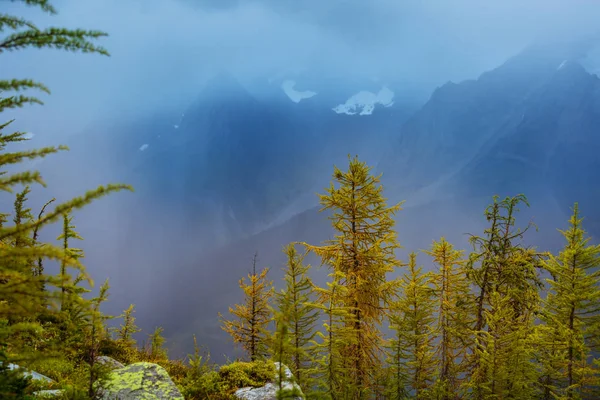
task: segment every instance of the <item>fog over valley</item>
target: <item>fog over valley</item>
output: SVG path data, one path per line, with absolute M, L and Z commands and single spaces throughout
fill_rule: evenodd
M 335 166 L 346 172 L 350 156 L 356 155 L 382 177 L 383 193 L 389 205 L 405 201 L 395 218 L 400 248 L 395 254 L 405 264 L 411 252 L 425 250 L 443 236 L 457 248 L 470 251 L 469 234 L 482 235 L 488 224 L 483 211 L 494 198 L 525 194 L 531 206 L 520 205 L 515 224 L 523 229 L 532 221 L 537 227 L 526 232 L 524 242 L 543 251 L 559 251 L 565 242 L 557 228 L 566 229 L 574 202 L 578 202 L 586 229 L 596 244 L 600 235 L 600 3 L 595 1 L 511 0 L 487 2 L 471 0 L 398 1 L 318 0 L 54 0 L 58 15 L 52 16 L 18 1 L 0 1 L 0 13 L 20 15 L 43 28 L 54 26 L 103 30 L 110 35 L 97 41 L 111 57 L 34 48 L 1 53 L 0 79 L 34 79 L 47 85 L 52 93 L 39 95 L 44 104 L 4 110 L 2 122 L 15 118 L 11 128 L 29 133 L 30 140 L 13 146 L 22 150 L 65 143 L 71 150 L 11 167 L 15 172 L 30 167 L 40 170 L 48 188 L 34 185 L 28 197 L 34 215 L 53 196 L 62 202 L 110 181 L 131 184 L 136 191 L 112 194 L 73 214 L 85 256 L 82 260 L 96 284 L 93 295 L 106 277 L 110 283 L 110 299 L 101 306 L 107 314 L 119 315 L 131 304 L 135 304 L 140 343 L 157 326 L 163 327 L 170 356 L 183 356 L 193 351 L 193 334 L 218 363 L 243 355 L 220 325 L 219 316 L 244 298 L 238 280 L 251 272 L 254 253 L 278 289 L 283 288 L 284 246 L 294 241 L 318 245 L 334 236 L 329 210 L 320 212 L 319 198 L 331 184 Z M 315 283 L 325 285 L 329 271 L 313 253 L 307 257 Z M 40 239 L 55 242 L 63 229 L 60 223 L 40 231 Z M 416 262 L 428 271 L 434 269 L 431 257 L 419 252 Z M 13 208 L 14 194 L 5 193 L 1 201 L 5 209 Z M 47 266 L 58 271 L 59 262 Z

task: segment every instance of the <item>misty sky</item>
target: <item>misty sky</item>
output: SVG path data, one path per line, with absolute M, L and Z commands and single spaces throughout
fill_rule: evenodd
M 113 54 L 110 58 L 34 49 L 3 55 L 0 73 L 8 77 L 35 78 L 49 85 L 53 91 L 44 108 L 30 107 L 16 113 L 19 128 L 46 135 L 77 132 L 96 119 L 111 115 L 142 113 L 164 106 L 184 107 L 192 96 L 199 92 L 203 82 L 219 68 L 225 67 L 243 81 L 289 74 L 309 70 L 323 77 L 371 77 L 386 81 L 402 81 L 434 87 L 449 80 L 457 81 L 476 77 L 485 70 L 495 67 L 533 41 L 547 36 L 564 37 L 594 32 L 600 17 L 600 2 L 592 0 L 514 0 L 492 1 L 470 0 L 437 0 L 425 1 L 391 0 L 364 1 L 352 0 L 256 0 L 55 0 L 59 16 L 47 16 L 38 10 L 2 0 L 1 10 L 26 16 L 42 27 L 50 25 L 99 29 L 109 33 L 110 37 L 100 42 Z
M 53 92 L 51 96 L 41 95 L 46 104 L 3 113 L 3 120 L 17 118 L 13 127 L 36 135 L 27 147 L 61 143 L 63 137 L 85 131 L 97 121 L 109 121 L 132 115 L 146 116 L 159 108 L 183 111 L 201 90 L 204 82 L 222 68 L 229 69 L 243 84 L 273 78 L 294 79 L 294 75 L 308 72 L 325 86 L 329 78 L 370 79 L 393 83 L 396 91 L 404 84 L 423 88 L 426 92 L 446 82 L 475 78 L 485 71 L 496 67 L 531 43 L 540 40 L 575 37 L 597 33 L 600 16 L 600 0 L 221 0 L 53 0 L 60 15 L 50 17 L 38 10 L 5 0 L 0 0 L 0 12 L 22 16 L 42 27 L 55 26 L 104 30 L 111 35 L 97 42 L 109 50 L 112 56 L 71 54 L 60 51 L 32 49 L 1 55 L 0 74 L 2 79 L 31 78 L 45 83 Z M 174 232 L 167 222 L 155 220 L 170 210 L 147 214 L 155 218 L 136 228 L 143 234 L 130 236 L 130 254 L 119 253 L 114 250 L 131 222 L 115 211 L 117 205 L 127 202 L 123 210 L 145 200 L 128 193 L 104 199 L 78 214 L 75 222 L 86 241 L 89 259 L 101 260 L 90 273 L 100 282 L 105 275 L 116 276 L 112 292 L 118 303 L 110 311 L 116 313 L 142 298 L 160 298 L 152 290 L 152 271 L 177 266 L 170 253 L 157 255 L 166 241 L 181 238 L 168 234 L 145 237 L 145 232 Z M 102 183 L 120 181 L 120 177 L 82 162 L 76 169 L 65 165 L 51 184 L 48 194 L 30 196 L 35 209 L 52 195 L 62 194 L 63 200 Z M 69 175 L 63 179 L 64 172 L 86 178 L 85 187 L 72 187 Z M 154 308 L 140 309 L 138 316 L 163 320 L 169 315 L 154 315 Z M 195 255 L 182 253 L 183 263 L 196 264 Z M 51 240 L 59 234 L 55 228 L 44 233 Z M 251 256 L 254 249 L 249 245 L 240 259 Z M 295 89 L 319 92 L 317 88 L 299 86 Z M 265 254 L 265 259 L 282 257 L 278 247 L 275 256 Z M 128 285 L 135 280 L 137 293 L 132 293 Z M 3 205 L 14 200 L 11 196 L 5 196 Z M 475 212 L 472 218 L 479 218 L 481 213 Z

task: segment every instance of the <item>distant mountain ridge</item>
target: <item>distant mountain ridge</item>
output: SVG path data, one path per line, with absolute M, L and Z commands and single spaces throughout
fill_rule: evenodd
M 335 112 L 332 93 L 320 93 L 296 103 L 291 100 L 280 86 L 278 95 L 258 100 L 229 73 L 220 73 L 207 84 L 197 99 L 182 114 L 180 120 L 166 131 L 142 144 L 126 163 L 137 172 L 132 177 L 146 196 L 163 198 L 180 209 L 184 229 L 198 230 L 198 225 L 207 229 L 205 243 L 225 243 L 232 239 L 254 234 L 314 205 L 314 200 L 304 205 L 305 194 L 314 192 L 316 186 L 326 184 L 331 163 L 344 163 L 348 154 L 358 154 L 372 162 L 376 161 L 391 135 L 413 110 L 394 107 L 391 103 L 376 105 L 369 115 L 350 115 Z
M 478 204 L 493 194 L 508 195 L 523 193 L 542 199 L 552 196 L 567 214 L 574 201 L 579 201 L 596 222 L 600 217 L 593 206 L 600 201 L 600 194 L 597 188 L 600 181 L 600 107 L 600 79 L 595 75 L 588 73 L 578 62 L 582 54 L 581 47 L 573 46 L 557 47 L 541 45 L 528 48 L 499 67 L 483 74 L 478 79 L 455 84 L 450 82 L 436 90 L 426 104 L 403 125 L 390 150 L 378 165 L 378 170 L 383 172 L 389 187 L 398 195 L 409 196 L 420 191 L 435 196 L 453 196 L 471 204 Z M 594 230 L 600 228 L 599 223 L 593 223 Z
M 482 199 L 496 193 L 531 192 L 548 193 L 565 208 L 576 196 L 584 205 L 593 204 L 596 195 L 582 183 L 597 179 L 595 156 L 597 116 L 596 77 L 577 65 L 591 43 L 579 45 L 540 45 L 529 47 L 497 68 L 482 74 L 478 79 L 446 84 L 435 90 L 424 105 L 416 102 L 410 88 L 370 78 L 348 81 L 342 79 L 320 80 L 316 75 L 306 72 L 259 80 L 245 86 L 229 73 L 220 73 L 207 83 L 198 96 L 186 109 L 175 112 L 168 109 L 142 120 L 130 120 L 125 124 L 111 123 L 108 145 L 104 134 L 87 138 L 86 147 L 101 149 L 139 193 L 158 207 L 175 209 L 182 231 L 202 236 L 200 241 L 209 248 L 216 243 L 224 244 L 282 223 L 293 216 L 317 205 L 316 191 L 328 184 L 333 164 L 344 166 L 348 154 L 356 154 L 383 174 L 390 198 L 407 200 L 420 204 L 444 196 Z M 387 86 L 393 94 L 374 106 L 373 114 L 361 115 L 361 105 L 350 115 L 332 110 L 361 92 L 384 93 Z M 295 81 L 294 90 L 316 93 L 295 103 L 282 87 L 286 81 Z M 566 170 L 571 174 L 567 154 L 585 166 L 577 178 L 567 179 Z M 543 163 L 545 167 L 526 169 L 533 163 Z M 565 156 L 550 155 L 563 148 Z M 567 188 L 565 181 L 578 182 L 582 181 Z M 569 127 L 576 132 L 568 138 Z

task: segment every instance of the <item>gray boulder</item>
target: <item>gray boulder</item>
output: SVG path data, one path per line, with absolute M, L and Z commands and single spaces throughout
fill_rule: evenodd
M 106 381 L 102 383 L 101 392 L 101 398 L 105 400 L 150 400 L 157 399 L 184 400 L 184 398 L 164 368 L 154 363 L 141 362 L 129 365 L 112 371 Z
M 9 364 L 8 366 L 10 370 L 21 370 L 24 376 L 29 377 L 33 380 L 43 381 L 49 383 L 55 383 L 52 379 L 44 375 L 38 373 L 34 371 L 28 370 L 19 366 L 15 364 Z M 42 398 L 53 398 L 59 396 L 63 393 L 63 390 L 57 389 L 53 390 L 43 390 L 32 393 L 37 397 Z
M 111 368 L 113 369 L 117 369 L 125 367 L 125 365 L 114 359 L 110 357 L 106 356 L 100 356 L 96 358 L 96 362 L 103 365 L 107 365 Z
M 28 370 L 19 366 L 15 364 L 9 364 L 8 367 L 11 370 L 15 370 L 17 369 L 22 370 L 24 376 L 29 377 L 33 380 L 39 380 L 44 381 L 50 383 L 54 382 L 52 379 L 44 375 L 37 373 L 38 372 Z
M 280 367 L 278 362 L 275 362 L 276 375 L 274 382 L 269 382 L 264 386 L 257 388 L 248 387 L 239 389 L 235 392 L 235 396 L 240 400 L 276 400 L 277 398 L 279 369 Z M 299 385 L 293 381 L 293 374 L 287 366 L 283 365 L 283 373 L 284 377 L 283 386 L 283 390 L 296 390 L 299 394 L 289 399 L 291 400 L 304 400 L 305 398 Z

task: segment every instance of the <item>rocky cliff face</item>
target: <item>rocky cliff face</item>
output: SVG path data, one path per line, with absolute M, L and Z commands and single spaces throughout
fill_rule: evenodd
M 479 79 L 458 84 L 446 84 L 433 93 L 429 102 L 403 126 L 395 144 L 377 168 L 385 174 L 385 181 L 395 193 L 410 197 L 414 192 L 420 190 L 430 196 L 449 196 L 473 204 L 494 194 L 509 195 L 524 193 L 539 201 L 546 199 L 557 202 L 566 215 L 575 200 L 597 221 L 594 206 L 600 199 L 596 183 L 600 178 L 600 158 L 596 156 L 600 147 L 600 80 L 580 65 L 581 47 L 538 46 L 527 49 L 498 68 L 482 75 Z M 595 221 L 590 229 L 600 228 Z
M 566 61 L 560 63 L 552 74 L 523 100 L 518 111 L 512 114 L 512 123 L 506 126 L 454 177 L 454 181 L 465 189 L 465 194 L 481 196 L 487 193 L 543 193 L 547 200 L 555 199 L 566 214 L 576 200 L 589 221 L 588 228 L 598 232 L 599 225 L 597 207 L 600 196 L 598 185 L 600 174 L 600 79 L 588 73 L 576 62 Z

